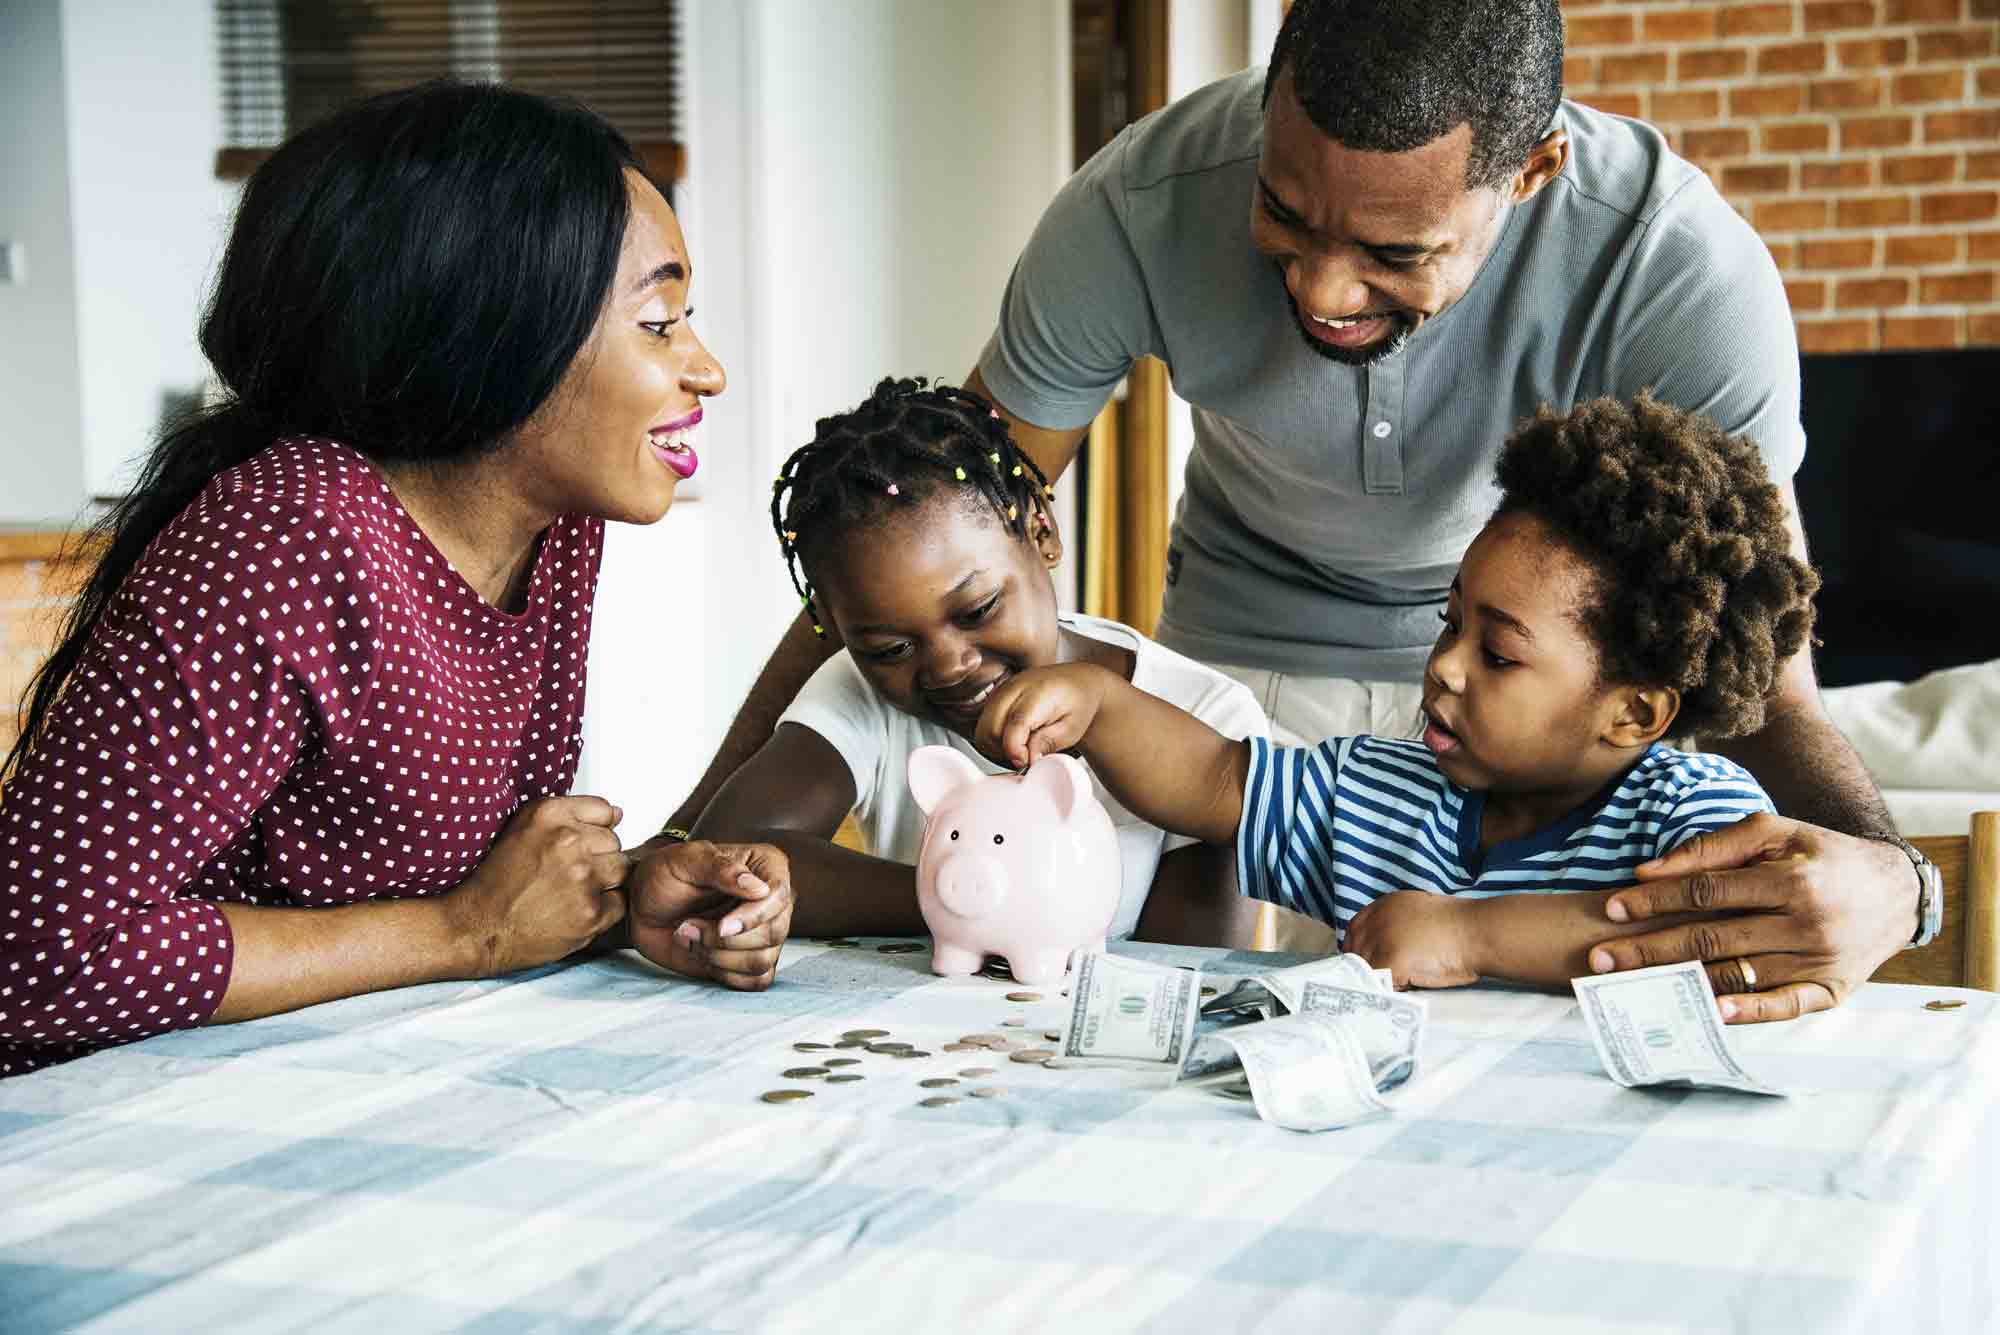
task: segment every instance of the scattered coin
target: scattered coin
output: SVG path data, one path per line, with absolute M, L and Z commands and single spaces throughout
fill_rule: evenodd
M 873 1028 L 866 1029 L 855 1029 L 843 1032 L 841 1036 L 843 1040 L 873 1040 L 887 1037 L 890 1031 Z
M 965 1036 L 959 1041 L 984 1048 L 1007 1042 L 1006 1038 L 1002 1035 L 990 1033 L 980 1033 Z
M 868 1040 L 860 1039 L 843 1039 L 832 1046 L 838 1049 L 866 1049 L 869 1045 Z
M 886 942 L 876 948 L 879 953 L 888 954 L 901 954 L 918 952 L 926 948 L 922 943 L 913 941 Z
M 1004 1019 L 1001 1023 L 1003 1027 L 1012 1027 L 1017 1028 L 1025 1026 L 1025 1020 L 1021 1018 L 1016 1017 Z
M 933 1055 L 930 1051 L 919 1049 L 907 1049 L 894 1052 L 893 1056 L 904 1059 L 912 1059 L 927 1058 Z
M 986 1099 L 1001 1096 L 1006 1092 L 1004 1088 L 995 1086 L 981 1086 L 968 1091 L 972 1097 Z
M 1006 994 L 1006 1000 L 1019 1003 L 1030 1003 L 1044 1000 L 1043 994 L 1030 991 L 1018 991 Z
M 792 1044 L 794 1050 L 802 1052 L 827 1051 L 831 1045 L 825 1043 L 804 1041 Z
M 1059 1042 L 1063 1041 L 1064 1035 L 1062 1031 L 1044 1031 L 1042 1036 L 1046 1041 L 1055 1042 Z
M 1042 1064 L 1057 1055 L 1053 1050 L 1036 1048 L 1017 1051 L 1010 1054 L 1010 1060 L 1015 1063 L 1030 1064 Z
M 809 1066 L 789 1068 L 782 1072 L 783 1078 L 794 1079 L 810 1079 L 826 1075 L 829 1071 L 825 1066 Z
M 958 1097 L 949 1095 L 936 1095 L 921 1100 L 919 1106 L 929 1108 L 935 1108 L 951 1106 L 961 1101 Z
M 994 1068 L 986 1067 L 969 1067 L 959 1071 L 959 1075 L 966 1078 L 980 1078 L 994 1074 Z
M 984 1045 L 958 1041 L 944 1044 L 942 1050 L 948 1052 L 958 1052 L 982 1050 Z
M 910 1050 L 912 1045 L 906 1042 L 870 1042 L 865 1045 L 867 1051 L 879 1054 L 892 1054 Z
M 945 1088 L 957 1085 L 959 1080 L 953 1077 L 932 1077 L 918 1081 L 921 1088 Z
M 1218 989 L 1213 986 L 1203 985 L 1200 990 L 1200 995 L 1202 999 L 1209 999 L 1218 995 Z
M 1954 1010 L 1962 1007 L 1966 1004 L 1963 1000 L 1951 999 L 1937 1000 L 1925 1003 L 1925 1009 L 1932 1011 L 1943 1011 Z
M 813 1091 L 802 1089 L 781 1089 L 766 1092 L 760 1096 L 762 1102 L 774 1104 L 790 1103 L 813 1097 Z
M 858 1064 L 859 1059 L 848 1057 L 836 1057 L 822 1060 L 821 1065 L 830 1068 L 846 1067 Z
M 865 1076 L 859 1073 L 847 1072 L 840 1072 L 826 1076 L 826 1083 L 844 1083 L 864 1080 Z

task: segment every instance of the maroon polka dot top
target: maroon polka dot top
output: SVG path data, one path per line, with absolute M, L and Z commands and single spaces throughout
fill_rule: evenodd
M 588 637 L 602 545 L 602 520 L 564 516 L 544 533 L 524 612 L 512 616 L 485 603 L 439 553 L 360 453 L 329 441 L 285 439 L 215 479 L 154 541 L 107 609 L 37 748 L 0 797 L 0 1077 L 205 1020 L 222 1000 L 232 965 L 232 933 L 216 901 L 313 908 L 448 891 L 476 867 L 505 819 L 524 802 L 569 790 L 580 751 Z

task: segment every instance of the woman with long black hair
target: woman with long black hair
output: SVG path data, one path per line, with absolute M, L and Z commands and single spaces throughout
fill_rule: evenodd
M 375 98 L 338 113 L 281 146 L 247 185 L 200 337 L 226 398 L 158 443 L 131 493 L 100 526 L 101 555 L 30 695 L 0 801 L 0 1076 L 174 1028 L 251 1018 L 370 990 L 538 966 L 612 935 L 672 969 L 746 988 L 767 987 L 791 912 L 784 856 L 766 846 L 652 845 L 646 903 L 627 917 L 617 809 L 599 797 L 567 795 L 580 750 L 586 652 L 604 521 L 657 522 L 697 463 L 694 428 L 725 375 L 688 324 L 692 267 L 676 218 L 618 133 L 582 107 L 493 86 L 437 84 Z

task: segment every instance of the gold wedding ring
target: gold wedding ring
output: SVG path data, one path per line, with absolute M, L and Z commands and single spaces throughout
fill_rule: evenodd
M 1746 959 L 1740 959 L 1739 964 L 1742 977 L 1742 984 L 1744 992 L 1754 992 L 1757 987 L 1757 976 L 1753 965 Z

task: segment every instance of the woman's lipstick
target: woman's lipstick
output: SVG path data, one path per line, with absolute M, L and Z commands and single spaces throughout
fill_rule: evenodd
M 683 480 L 691 478 L 699 468 L 699 459 L 693 447 L 697 427 L 703 417 L 702 409 L 698 406 L 692 413 L 676 421 L 651 428 L 648 433 L 650 447 L 661 463 Z

